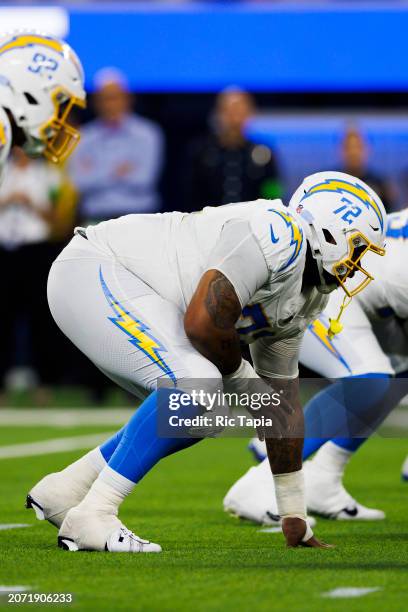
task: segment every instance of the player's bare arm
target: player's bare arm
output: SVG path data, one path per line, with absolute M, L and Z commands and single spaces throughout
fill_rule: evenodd
M 262 377 L 265 382 L 274 389 L 279 388 L 283 391 L 281 403 L 278 409 L 279 412 L 278 417 L 281 421 L 280 425 L 284 437 L 280 438 L 275 436 L 270 437 L 266 437 L 266 443 L 270 465 L 274 474 L 293 472 L 302 469 L 302 456 L 303 442 L 304 420 L 302 408 L 299 395 L 299 379 L 279 379 L 278 387 L 275 379 L 267 377 Z
M 220 272 L 216 270 L 209 270 L 202 277 L 186 311 L 184 319 L 184 326 L 187 335 L 193 345 L 199 352 L 216 365 L 222 374 L 226 375 L 236 371 L 242 360 L 239 338 L 235 325 L 241 313 L 241 307 L 234 288 L 228 279 Z
M 274 475 L 287 474 L 300 471 L 302 467 L 302 462 L 304 419 L 299 393 L 299 378 L 279 381 L 279 386 L 285 392 L 281 395 L 285 398 L 278 409 L 280 413 L 281 425 L 287 432 L 287 437 L 266 437 L 266 447 L 271 470 Z M 305 520 L 295 517 L 287 517 L 282 520 L 282 528 L 288 547 L 295 547 L 300 544 L 307 547 L 330 548 L 331 546 L 319 540 L 313 536 L 305 542 L 301 542 L 306 532 Z M 271 378 L 262 377 L 269 385 L 276 388 L 276 381 Z

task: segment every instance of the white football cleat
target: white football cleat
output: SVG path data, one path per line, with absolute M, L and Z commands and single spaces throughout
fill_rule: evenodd
M 33 509 L 38 520 L 47 520 L 59 529 L 68 511 L 80 503 L 86 494 L 87 490 L 70 481 L 68 482 L 62 472 L 56 472 L 46 476 L 35 485 L 30 491 L 26 499 L 26 509 Z
M 305 479 L 306 501 L 308 511 L 327 518 L 335 520 L 352 520 L 375 521 L 385 519 L 385 514 L 382 510 L 365 507 L 359 503 L 347 492 L 342 483 L 342 473 L 329 471 L 322 468 L 311 460 L 304 463 L 303 468 Z
M 403 481 L 408 481 L 408 456 L 407 456 L 403 464 L 402 469 L 401 476 Z
M 93 512 L 79 508 L 72 508 L 67 514 L 58 535 L 58 546 L 64 550 L 73 551 L 86 550 L 125 553 L 157 553 L 162 551 L 160 545 L 141 539 L 125 527 L 115 515 Z
M 281 518 L 278 513 L 274 483 L 268 460 L 265 460 L 256 467 L 252 467 L 230 488 L 223 501 L 224 510 L 229 513 L 237 517 L 252 521 L 262 525 L 268 525 L 281 526 Z M 308 517 L 308 523 L 312 528 L 316 523 L 314 518 Z

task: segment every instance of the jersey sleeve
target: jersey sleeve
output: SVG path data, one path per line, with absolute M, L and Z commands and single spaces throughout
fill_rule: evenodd
M 300 258 L 304 255 L 305 249 L 305 241 L 303 231 L 299 222 L 291 212 L 281 205 L 275 207 L 271 201 L 271 208 L 260 211 L 251 219 L 250 223 L 252 232 L 257 239 L 266 261 L 269 270 L 272 275 L 288 270 L 299 263 Z
M 274 378 L 279 378 L 292 379 L 298 377 L 298 365 L 300 348 L 304 333 L 303 331 L 297 333 L 294 337 L 282 339 L 275 341 L 267 337 L 263 337 L 258 339 L 249 346 L 255 370 L 258 375 Z
M 0 184 L 4 174 L 4 170 L 9 156 L 11 145 L 11 140 L 12 136 L 11 131 L 11 126 L 8 118 L 3 108 L 0 107 Z
M 402 275 L 398 275 L 396 281 L 392 283 L 385 282 L 384 287 L 389 305 L 398 318 L 405 320 L 408 319 L 407 281 L 407 279 L 402 277 Z M 408 276 L 405 273 L 404 276 Z
M 258 242 L 252 232 L 248 220 L 232 219 L 224 224 L 219 240 L 210 254 L 206 263 L 206 270 L 215 269 L 220 271 L 232 284 L 239 299 L 241 307 L 245 306 L 258 289 L 264 285 L 268 279 L 269 273 L 265 258 Z

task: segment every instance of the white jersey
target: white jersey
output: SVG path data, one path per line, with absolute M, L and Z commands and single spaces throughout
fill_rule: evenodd
M 243 313 L 237 327 L 243 342 L 251 343 L 260 338 L 269 337 L 274 340 L 299 336 L 325 305 L 327 299 L 314 288 L 302 293 L 302 283 L 306 249 L 306 242 L 296 213 L 289 212 L 280 200 L 249 202 L 206 208 L 197 213 L 184 214 L 179 212 L 153 215 L 130 215 L 87 228 L 87 237 L 95 246 L 114 255 L 118 261 L 166 299 L 174 302 L 184 313 L 203 274 L 207 269 L 218 269 L 231 281 L 241 302 Z
M 0 185 L 3 178 L 5 166 L 7 162 L 9 155 L 11 146 L 12 136 L 11 126 L 7 115 L 4 109 L 0 106 Z
M 343 318 L 344 330 L 330 342 L 327 336 L 328 319 L 337 315 L 343 296 L 339 290 L 333 293 L 323 314 L 310 326 L 303 341 L 299 360 L 309 368 L 324 376 L 333 378 L 372 373 L 386 373 L 391 374 L 408 370 L 408 338 L 407 334 L 408 304 L 408 223 L 408 209 L 388 216 L 386 255 L 380 258 L 369 253 L 364 257 L 363 266 L 373 257 L 372 265 L 367 268 L 374 271 L 375 280 L 363 291 L 355 297 L 349 307 L 345 310 Z
M 217 383 L 222 376 L 217 367 L 196 350 L 185 333 L 184 314 L 203 274 L 209 270 L 219 270 L 233 285 L 242 308 L 242 316 L 237 323 L 237 329 L 243 341 L 249 344 L 256 371 L 263 376 L 294 378 L 298 373 L 298 355 L 302 336 L 308 325 L 326 305 L 328 299 L 312 287 L 304 289 L 302 285 L 307 246 L 297 215 L 292 213 L 279 201 L 258 200 L 213 208 L 190 214 L 176 213 L 149 215 L 130 215 L 82 230 L 78 228 L 76 235 L 54 263 L 50 273 L 48 288 L 49 305 L 54 318 L 61 329 L 103 372 L 131 392 L 153 390 L 161 379 L 177 384 L 199 379 Z
M 388 215 L 388 225 L 386 237 L 386 256 L 373 259 L 373 266 L 368 268 L 375 270 L 375 280 L 358 296 L 358 300 L 362 307 L 371 319 L 382 318 L 394 314 L 401 319 L 408 319 L 408 267 L 407 263 L 408 255 L 408 209 Z M 367 257 L 373 256 L 370 252 Z

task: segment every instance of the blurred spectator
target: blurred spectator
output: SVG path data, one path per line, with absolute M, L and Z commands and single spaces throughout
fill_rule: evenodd
M 160 207 L 160 200 L 158 192 L 158 181 L 162 165 L 163 151 L 163 137 L 160 128 L 154 123 L 131 113 L 132 99 L 124 75 L 115 69 L 105 68 L 95 76 L 95 107 L 97 119 L 82 128 L 82 140 L 71 162 L 70 171 L 73 182 L 79 193 L 79 215 L 83 222 L 93 222 L 116 217 L 130 213 L 145 213 L 156 212 Z
M 261 197 L 268 198 L 281 197 L 282 191 L 274 155 L 269 147 L 255 144 L 247 140 L 244 130 L 247 121 L 255 112 L 255 104 L 251 94 L 237 89 L 228 89 L 218 95 L 215 106 L 214 119 L 214 131 L 203 140 L 195 143 L 191 151 L 190 203 L 191 209 L 199 209 L 206 205 L 220 205 L 228 203 L 253 200 Z
M 371 171 L 368 166 L 368 160 L 369 152 L 367 144 L 364 139 L 362 134 L 354 128 L 352 128 L 346 131 L 342 144 L 343 171 L 359 178 L 368 184 L 379 196 L 382 200 L 387 211 L 392 212 L 395 197 L 391 185 L 382 177 Z
M 5 375 L 13 366 L 28 367 L 34 366 L 37 376 L 38 387 L 36 391 L 37 401 L 42 403 L 48 394 L 46 387 L 51 383 L 50 376 L 56 356 L 52 349 L 52 323 L 47 303 L 46 292 L 47 275 L 54 255 L 53 247 L 50 242 L 54 218 L 54 205 L 57 200 L 61 179 L 59 171 L 41 160 L 30 160 L 20 148 L 14 147 L 0 191 L 0 264 L 2 272 L 2 283 L 6 290 L 0 304 L 0 332 L 2 343 L 0 358 L 0 388 L 4 388 Z

